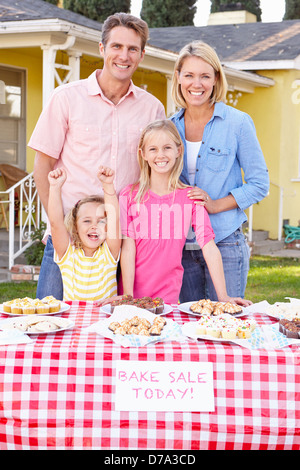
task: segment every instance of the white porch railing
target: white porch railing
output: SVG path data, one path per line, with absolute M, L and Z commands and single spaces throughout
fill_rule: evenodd
M 14 185 L 5 191 L 0 191 L 1 200 L 1 204 L 9 204 L 9 270 L 14 265 L 15 259 L 23 253 L 33 242 L 31 238 L 32 233 L 40 226 L 41 216 L 41 205 L 33 177 L 33 173 L 31 173 Z M 18 210 L 18 234 L 15 228 L 15 210 Z M 15 195 L 16 191 L 19 195 L 18 202 L 19 207 L 16 208 L 15 204 L 16 200 Z

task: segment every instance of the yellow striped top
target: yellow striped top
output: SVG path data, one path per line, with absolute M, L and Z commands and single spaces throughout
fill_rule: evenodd
M 110 251 L 106 241 L 96 250 L 92 257 L 87 257 L 82 249 L 75 248 L 73 245 L 69 244 L 67 251 L 59 261 L 56 251 L 54 254 L 54 260 L 58 265 L 62 275 L 64 295 L 64 300 L 72 300 L 93 301 L 107 298 L 117 294 L 117 289 L 116 272 L 118 260 L 115 260 Z

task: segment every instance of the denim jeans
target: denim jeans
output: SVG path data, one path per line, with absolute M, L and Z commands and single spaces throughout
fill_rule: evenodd
M 61 274 L 60 270 L 58 266 L 54 261 L 54 250 L 51 236 L 49 236 L 45 247 L 37 288 L 37 292 L 36 294 L 37 298 L 41 299 L 46 296 L 52 295 L 59 300 L 63 300 L 63 286 Z
M 244 297 L 246 287 L 249 268 L 250 251 L 244 235 L 240 227 L 239 229 L 217 244 L 222 256 L 227 292 L 230 297 Z M 184 270 L 183 280 L 180 295 L 180 303 L 186 302 L 195 301 L 205 298 L 213 300 L 218 300 L 209 272 L 204 259 L 203 254 L 201 249 L 192 250 L 184 248 L 182 259 L 182 263 Z

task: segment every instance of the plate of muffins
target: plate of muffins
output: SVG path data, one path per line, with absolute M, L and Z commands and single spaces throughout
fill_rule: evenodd
M 13 316 L 36 315 L 52 315 L 60 313 L 64 313 L 70 309 L 70 305 L 58 300 L 52 296 L 48 296 L 41 299 L 33 299 L 29 297 L 13 299 L 0 304 L 0 313 Z

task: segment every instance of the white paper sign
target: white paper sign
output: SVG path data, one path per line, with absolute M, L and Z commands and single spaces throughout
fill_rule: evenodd
M 122 361 L 117 361 L 116 368 L 116 391 L 115 408 L 119 411 L 214 411 L 213 367 L 213 363 L 189 362 Z

